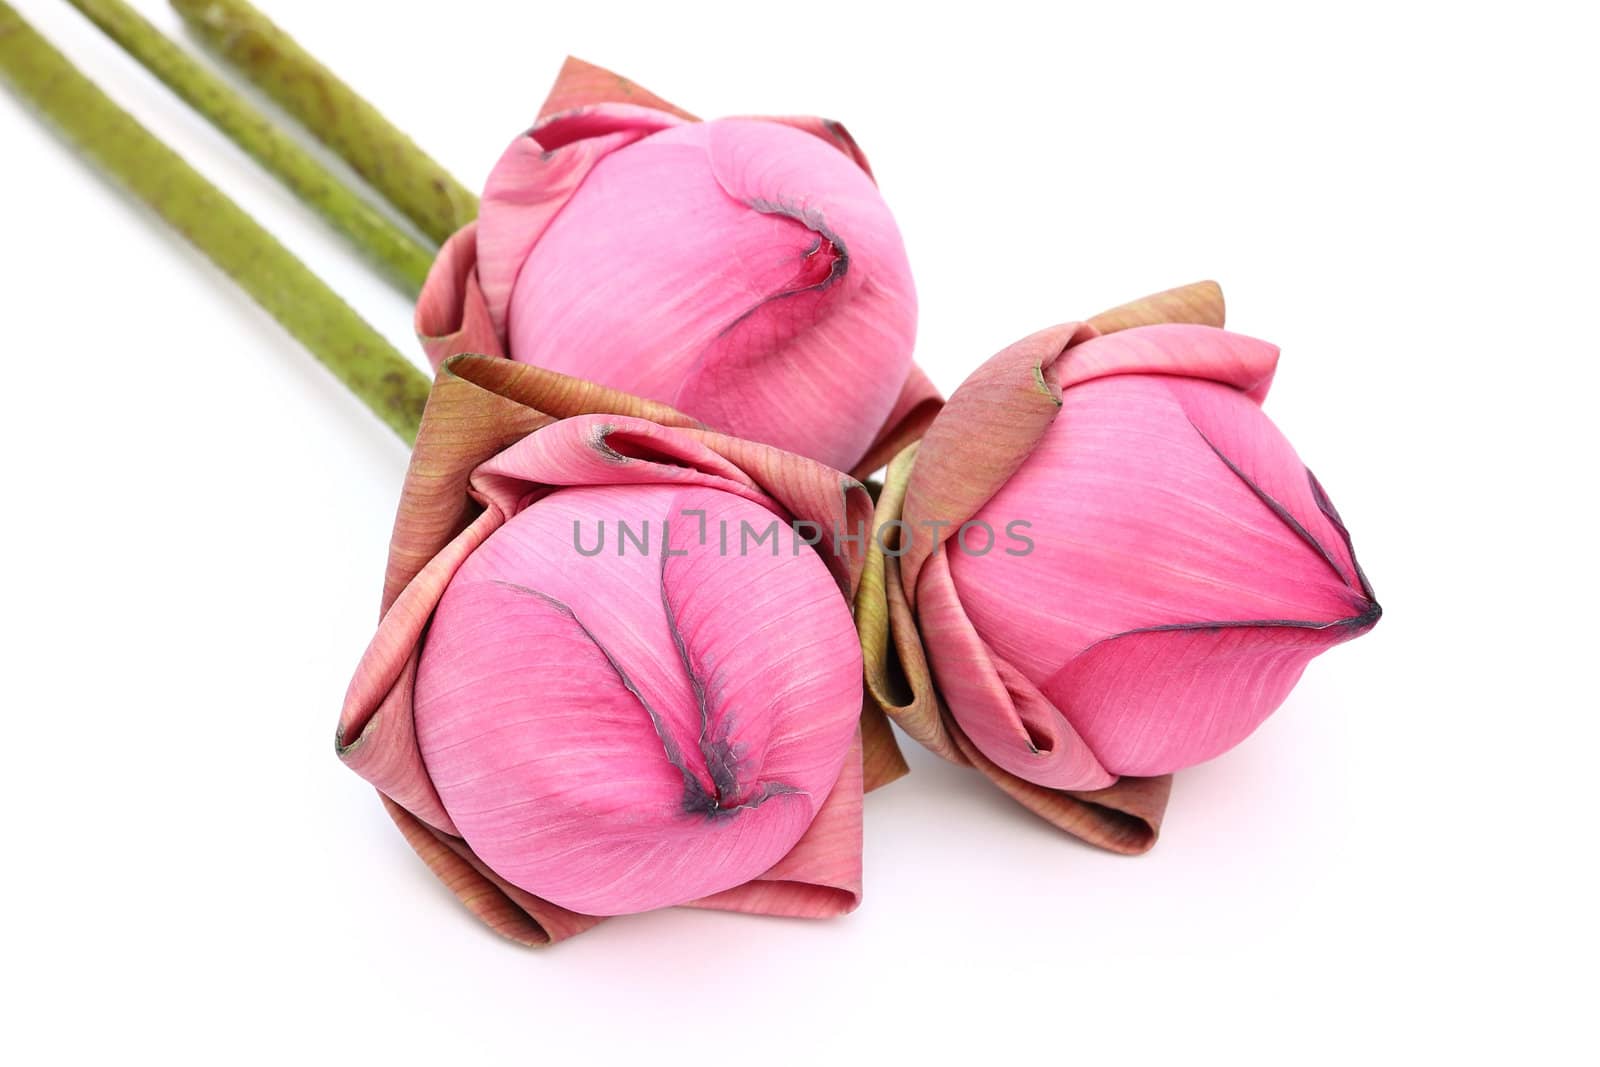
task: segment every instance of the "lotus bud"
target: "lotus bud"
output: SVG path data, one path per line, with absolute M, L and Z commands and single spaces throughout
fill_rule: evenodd
M 383 622 L 351 686 L 339 730 L 340 757 L 382 791 L 388 808 L 417 850 L 475 911 L 506 935 L 534 944 L 571 935 L 605 916 L 684 904 L 784 915 L 825 916 L 851 909 L 860 892 L 861 652 L 850 609 L 864 538 L 835 540 L 831 531 L 865 528 L 872 504 L 860 484 L 808 459 L 704 430 L 679 413 L 584 382 L 492 357 L 460 356 L 446 366 L 427 409 L 397 521 Z
M 1380 614 L 1342 524 L 1322 488 L 1259 406 L 1277 359 L 1275 346 L 1205 326 L 1181 324 L 1142 327 L 1098 338 L 1054 331 L 1021 344 L 1028 350 L 1065 340 L 1063 354 L 1043 367 L 1043 388 L 1059 398 L 1060 410 L 1006 481 L 964 524 L 969 527 L 921 570 L 916 588 L 920 620 L 935 674 L 967 736 L 997 764 L 1037 784 L 1063 788 L 1108 784 L 1118 775 L 1162 775 L 1218 756 L 1248 736 L 1284 700 L 1311 658 L 1372 628 Z M 947 423 L 919 452 L 930 464 L 976 431 L 953 401 Z M 1000 705 L 964 674 L 963 663 L 982 648 L 1009 697 Z M 913 482 L 907 521 L 933 515 L 938 489 Z M 1013 535 L 990 548 L 989 530 Z
M 839 124 L 816 119 L 721 119 L 703 122 L 600 69 L 570 59 L 538 122 L 508 148 L 489 176 L 478 221 L 447 245 L 418 303 L 418 329 L 435 361 L 460 351 L 492 352 L 666 403 L 715 429 L 803 454 L 842 470 L 874 470 L 923 428 L 938 403 L 937 393 L 911 362 L 916 320 L 915 292 L 901 236 L 858 147 Z
M 917 640 L 900 642 L 914 689 L 919 668 L 949 711 L 948 726 L 901 698 L 907 728 L 938 752 L 979 766 L 1015 796 L 1065 827 L 1127 852 L 1149 847 L 1165 800 L 1167 774 L 1220 755 L 1247 737 L 1286 697 L 1313 657 L 1372 628 L 1381 613 L 1337 511 L 1281 433 L 1260 409 L 1279 357 L 1274 345 L 1222 330 L 1220 292 L 1204 284 L 1159 295 L 1092 320 L 1039 332 L 995 356 L 956 391 L 921 443 L 893 465 L 885 495 L 898 531 L 892 575 L 881 587 Z M 1123 802 L 1132 790 L 1140 828 L 1131 836 Z M 1160 791 L 1151 806 L 1147 781 Z

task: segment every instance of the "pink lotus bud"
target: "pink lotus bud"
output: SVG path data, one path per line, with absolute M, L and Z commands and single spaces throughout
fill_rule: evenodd
M 418 742 L 431 779 L 460 834 L 486 864 L 513 884 L 565 908 L 594 915 L 615 915 L 682 903 L 748 883 L 791 852 L 833 787 L 853 742 L 860 708 L 860 655 L 850 611 L 824 564 L 772 511 L 734 494 L 714 488 L 629 485 L 562 490 L 539 499 L 490 536 L 455 573 L 436 610 L 417 670 L 415 708 Z
M 1276 364 L 1276 347 L 1203 325 L 1161 323 L 1098 336 L 1095 328 L 1069 325 L 1033 335 L 992 359 L 955 393 L 917 452 L 903 511 L 918 540 L 902 564 L 935 680 L 961 730 L 987 759 L 1026 781 L 1058 790 L 1109 786 L 1119 775 L 1158 776 L 1212 758 L 1240 742 L 1282 703 L 1312 657 L 1369 630 L 1381 615 L 1336 511 L 1283 436 L 1259 408 Z M 930 555 L 935 521 L 949 522 L 942 550 Z
M 920 432 L 938 406 L 937 392 L 911 361 L 916 319 L 915 291 L 900 234 L 856 144 L 838 123 L 802 118 L 696 120 L 666 102 L 592 66 L 570 59 L 535 126 L 509 146 L 487 181 L 479 221 L 447 244 L 418 303 L 417 328 L 435 362 L 463 350 L 496 354 L 601 383 L 670 405 L 715 429 L 806 455 L 842 470 L 873 470 Z
M 712 426 L 811 456 L 843 470 L 855 465 L 887 418 L 911 364 L 916 315 L 909 265 L 893 218 L 867 173 L 818 137 L 778 124 L 743 118 L 674 126 L 613 152 L 597 164 L 522 262 L 507 311 L 511 358 L 594 380 L 671 404 Z M 519 152 L 491 177 L 480 241 L 499 217 L 492 200 L 520 193 Z
M 341 759 L 376 786 L 413 847 L 477 914 L 510 938 L 539 944 L 577 933 L 603 916 L 680 904 L 795 916 L 839 915 L 859 901 L 862 750 L 861 652 L 849 605 L 859 577 L 871 502 L 861 485 L 809 459 L 705 430 L 669 408 L 497 357 L 463 355 L 442 370 L 424 416 L 395 527 L 382 623 L 351 685 L 338 730 Z M 865 756 L 876 769 L 893 761 L 892 742 L 872 731 Z

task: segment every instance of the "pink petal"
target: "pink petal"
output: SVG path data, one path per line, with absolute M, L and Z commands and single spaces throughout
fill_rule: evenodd
M 519 272 L 529 253 L 591 171 L 604 157 L 657 131 L 682 124 L 683 120 L 666 112 L 624 104 L 607 104 L 552 117 L 511 143 L 489 176 L 480 207 L 478 234 L 478 274 L 488 312 L 498 334 L 505 337 L 508 304 Z
M 1163 374 L 1218 381 L 1243 391 L 1259 404 L 1268 391 L 1277 362 L 1278 348 L 1266 342 L 1205 326 L 1185 324 L 1160 324 L 1121 330 L 1079 344 L 1055 366 L 1056 382 L 1062 390 L 1103 377 L 1122 374 Z
M 1244 394 L 1217 383 L 1124 374 L 1068 389 L 1061 415 L 1023 466 L 975 517 L 1000 532 L 1019 519 L 1036 547 L 1025 555 L 997 548 L 981 556 L 957 551 L 950 560 L 951 573 L 972 623 L 994 650 L 1040 687 L 1078 653 L 1112 634 L 1155 625 L 1249 619 L 1287 619 L 1329 622 L 1361 612 L 1347 583 L 1228 466 L 1191 422 L 1181 397 L 1226 408 L 1226 417 L 1271 430 L 1264 415 Z M 1253 467 L 1294 468 L 1304 484 L 1304 472 L 1289 446 L 1273 431 L 1272 452 L 1246 460 Z
M 473 221 L 446 240 L 433 264 L 418 299 L 414 320 L 415 330 L 434 369 L 449 358 L 465 351 L 503 357 L 504 352 L 488 313 L 476 275 L 477 223 Z
M 922 438 L 944 404 L 942 396 L 920 367 L 913 364 L 894 406 L 868 452 L 851 472 L 856 478 L 865 478 L 884 467 L 905 449 Z
M 1230 624 L 1135 632 L 1105 640 L 1070 662 L 1043 689 L 1070 713 L 1073 722 L 1106 765 L 1128 775 L 1160 775 L 1208 760 L 1236 746 L 1281 705 L 1311 659 L 1332 646 L 1364 633 L 1376 619 L 1363 617 L 1313 626 Z
M 1320 491 L 1288 441 L 1269 417 L 1256 417 L 1241 405 L 1235 393 L 1194 383 L 1174 383 L 1173 390 L 1186 416 L 1211 450 L 1313 554 L 1323 559 L 1332 574 L 1353 593 L 1359 591 L 1358 569 L 1348 538 L 1330 504 L 1325 511 L 1319 499 Z
M 691 435 L 641 419 L 620 416 L 586 415 L 562 420 L 524 438 L 478 468 L 473 477 L 473 488 L 483 499 L 510 513 L 519 508 L 531 485 L 568 486 L 659 484 L 711 487 L 734 493 L 756 502 L 764 502 L 763 494 L 739 467 Z
M 451 834 L 456 831 L 429 778 L 417 743 L 411 710 L 417 665 L 417 645 L 442 594 L 459 568 L 504 520 L 498 511 L 486 511 L 424 566 L 385 613 L 383 621 L 363 657 L 349 687 L 339 721 L 336 742 L 341 761 L 383 793 L 426 822 Z
M 1044 787 L 1064 789 L 1097 789 L 1115 781 L 1063 714 L 1004 658 L 993 654 L 967 619 L 950 576 L 949 553 L 939 553 L 930 559 L 920 578 L 918 621 L 936 680 L 952 714 L 963 731 L 986 756 L 1008 772 Z
M 863 484 L 818 461 L 745 439 L 704 431 L 690 430 L 683 434 L 704 444 L 739 468 L 771 501 L 781 513 L 808 525 L 801 531 L 815 546 L 847 598 L 853 598 L 859 581 L 872 526 L 873 502 Z
M 1065 350 L 1097 336 L 1093 328 L 1070 322 L 1028 336 L 985 362 L 962 383 L 932 422 L 918 448 L 916 462 L 910 473 L 903 510 L 908 529 L 908 546 L 900 562 L 906 593 L 915 608 L 921 569 L 930 555 L 1008 481 L 1054 421 L 1062 403 L 1054 374 L 1047 373 Z
M 799 787 L 820 802 L 832 789 L 854 744 L 861 699 L 860 647 L 847 605 L 815 552 L 805 547 L 782 519 L 727 493 L 704 499 L 704 529 L 687 522 L 670 527 L 672 554 L 663 558 L 660 588 L 669 622 L 681 638 L 678 648 L 682 668 L 696 683 L 696 695 L 704 709 L 699 728 L 715 780 L 719 762 L 730 778 L 748 779 L 747 791 L 758 776 Z M 722 552 L 720 530 L 738 528 L 738 548 Z M 746 540 L 765 537 L 771 550 Z M 680 506 L 696 494 L 679 495 Z
M 754 119 L 792 127 L 808 133 L 839 149 L 871 178 L 872 172 L 866 156 L 852 136 L 842 124 L 834 120 L 810 116 L 749 116 Z

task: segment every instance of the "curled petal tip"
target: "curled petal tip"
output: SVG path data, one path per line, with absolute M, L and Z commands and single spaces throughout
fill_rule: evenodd
M 1093 317 L 1089 322 L 1103 334 L 1131 328 L 1166 323 L 1183 323 L 1221 328 L 1224 324 L 1225 308 L 1222 290 L 1215 281 L 1205 280 L 1167 290 L 1121 305 Z
M 663 111 L 689 121 L 694 121 L 694 116 L 639 86 L 630 80 L 603 67 L 570 55 L 565 60 L 550 91 L 539 112 L 539 122 L 559 113 L 602 103 L 627 103 Z

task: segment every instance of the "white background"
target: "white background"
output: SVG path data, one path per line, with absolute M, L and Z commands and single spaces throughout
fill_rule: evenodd
M 1595 489 L 1597 227 L 1593 25 L 1553 5 L 1519 3 L 1499 15 L 1472 5 L 971 5 L 951 14 L 864 4 L 335 3 L 263 0 L 263 7 L 474 187 L 536 109 L 565 52 L 603 63 L 699 114 L 811 112 L 844 119 L 866 150 L 903 228 L 922 296 L 919 359 L 946 391 L 985 356 L 1032 330 L 1201 276 L 1224 283 L 1233 327 L 1284 347 L 1269 408 L 1343 510 L 1387 614 L 1375 632 L 1316 661 L 1287 705 L 1240 749 L 1178 778 L 1162 843 L 1136 861 L 1094 852 L 1033 819 L 974 775 L 912 751 L 913 776 L 868 799 L 865 904 L 848 918 L 819 925 L 677 910 L 617 920 L 545 953 L 520 950 L 479 929 L 404 845 L 366 786 L 333 758 L 332 728 L 347 678 L 372 629 L 404 448 L 202 258 L 94 176 L 8 96 L 0 93 L 0 304 L 4 317 L 3 740 L 5 1042 L 32 1047 L 25 1060 L 357 1055 L 378 1062 L 850 1063 L 871 1053 L 956 1054 L 981 1063 L 1379 1058 L 1434 1052 L 1564 1063 L 1594 1054 Z M 16 6 L 120 100 L 261 218 L 401 348 L 412 355 L 409 308 L 297 203 L 60 2 L 24 0 Z M 177 33 L 161 3 L 137 5 Z

